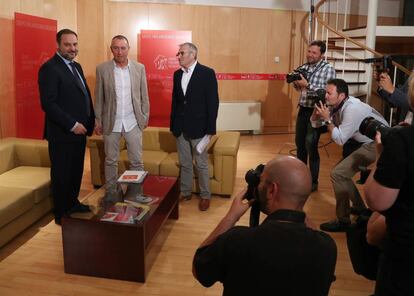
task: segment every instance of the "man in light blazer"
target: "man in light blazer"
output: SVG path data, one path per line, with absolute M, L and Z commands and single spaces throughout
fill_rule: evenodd
M 118 162 L 120 150 L 119 146 L 121 137 L 124 137 L 127 147 L 128 156 L 130 164 L 129 170 L 144 170 L 142 155 L 142 131 L 147 127 L 149 116 L 149 101 L 146 76 L 144 65 L 132 60 L 128 59 L 129 45 L 128 39 L 124 36 L 118 35 L 112 38 L 111 45 L 111 49 L 113 56 L 113 60 L 108 61 L 97 66 L 96 71 L 95 105 L 96 115 L 96 126 L 95 131 L 98 135 L 103 134 L 105 150 L 105 161 L 106 201 L 117 201 L 118 192 L 117 188 L 118 168 Z
M 179 46 L 177 56 L 181 68 L 174 73 L 174 77 L 172 99 L 172 107 L 170 121 L 170 129 L 177 140 L 177 149 L 179 157 L 180 167 L 180 189 L 182 197 L 186 200 L 191 199 L 193 174 L 193 155 L 195 160 L 195 164 L 198 174 L 198 179 L 200 190 L 199 210 L 206 211 L 210 205 L 211 193 L 209 187 L 208 154 L 206 148 L 202 151 L 197 151 L 196 147 L 203 138 L 209 138 L 216 133 L 216 124 L 219 102 L 217 81 L 214 70 L 203 65 L 197 62 L 197 47 L 191 43 L 184 43 Z
M 55 223 L 60 225 L 62 216 L 75 212 L 89 212 L 89 207 L 80 203 L 78 199 L 84 166 L 84 158 L 86 143 L 86 135 L 90 136 L 94 130 L 95 117 L 90 92 L 80 64 L 73 61 L 78 53 L 78 40 L 77 35 L 73 30 L 63 29 L 56 34 L 57 53 L 40 67 L 38 77 L 41 106 L 45 114 L 44 138 L 48 140 L 49 155 L 51 163 L 51 186 L 54 203 L 54 209 Z

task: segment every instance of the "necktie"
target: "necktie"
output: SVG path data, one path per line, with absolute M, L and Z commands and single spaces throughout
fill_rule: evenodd
M 88 96 L 88 94 L 86 88 L 81 80 L 79 76 L 76 68 L 74 63 L 70 61 L 69 65 L 71 66 L 72 72 L 75 78 L 76 83 L 78 84 L 85 96 L 86 102 L 86 108 L 88 116 L 90 115 L 89 94 Z

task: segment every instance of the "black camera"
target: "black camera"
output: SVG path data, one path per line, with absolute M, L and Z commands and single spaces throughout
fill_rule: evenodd
M 260 205 L 258 195 L 258 186 L 260 183 L 260 177 L 263 172 L 265 165 L 259 164 L 255 169 L 251 169 L 247 171 L 245 175 L 245 179 L 248 185 L 244 198 L 248 200 L 254 200 L 251 209 L 249 224 L 252 227 L 259 225 L 260 209 Z
M 256 194 L 256 190 L 260 182 L 260 177 L 263 172 L 264 168 L 264 164 L 259 164 L 255 169 L 251 169 L 247 171 L 245 175 L 245 179 L 248 185 L 248 188 L 245 197 L 248 200 L 254 199 Z
M 324 89 L 318 89 L 314 91 L 312 90 L 307 91 L 307 97 L 308 99 L 313 101 L 315 104 L 319 102 L 320 100 L 324 105 L 326 102 L 326 97 L 325 99 L 326 94 L 326 90 Z
M 379 75 L 381 73 L 391 73 L 392 67 L 393 67 L 392 62 L 392 57 L 390 56 L 384 56 L 382 57 L 376 58 L 372 58 L 364 59 L 364 62 L 367 63 L 371 63 L 374 65 L 376 73 Z
M 364 135 L 373 140 L 375 140 L 376 133 L 378 130 L 381 134 L 381 141 L 384 145 L 386 141 L 387 140 L 385 140 L 390 133 L 393 129 L 394 128 L 389 127 L 383 123 L 377 120 L 372 117 L 366 117 L 361 123 L 359 127 L 359 132 L 363 135 Z
M 302 79 L 300 75 L 301 74 L 307 80 L 308 73 L 306 70 L 298 68 L 299 69 L 296 69 L 286 75 L 286 79 L 287 83 L 291 83 L 295 81 L 300 80 Z

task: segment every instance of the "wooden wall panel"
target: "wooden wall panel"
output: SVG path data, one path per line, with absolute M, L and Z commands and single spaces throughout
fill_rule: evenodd
M 162 30 L 180 30 L 180 19 L 186 16 L 181 15 L 180 5 L 153 4 L 149 6 L 149 29 Z
M 104 27 L 106 48 L 107 50 L 105 60 L 111 59 L 112 55 L 109 48 L 112 37 L 119 34 L 124 35 L 128 38 L 131 48 L 129 53 L 131 58 L 136 60 L 138 52 L 138 41 L 137 36 L 141 29 L 146 29 L 150 28 L 149 21 L 149 17 L 150 13 L 148 4 L 132 3 L 124 3 L 110 2 L 106 4 L 107 6 L 107 10 L 109 14 L 104 16 L 105 23 Z
M 0 49 L 2 53 L 0 57 L 0 138 L 16 136 L 15 110 L 14 59 L 14 25 L 13 21 L 15 12 L 23 13 L 46 18 L 55 19 L 58 21 L 58 30 L 64 28 L 70 28 L 77 31 L 77 13 L 76 9 L 77 5 L 77 0 L 0 0 L 0 20 L 1 36 Z
M 246 10 L 241 10 L 240 27 L 240 35 L 239 46 L 240 50 L 239 61 L 239 72 L 256 73 L 266 73 L 266 65 L 270 63 L 270 58 L 267 54 L 267 48 L 269 31 L 271 30 L 271 10 L 255 9 Z M 254 99 L 262 101 L 264 100 L 267 92 L 268 81 L 245 81 L 240 84 L 238 97 L 233 99 L 244 100 L 249 100 Z
M 0 17 L 1 38 L 0 47 L 0 52 L 2 53 L 0 56 L 0 129 L 0 138 L 14 136 L 16 135 L 15 114 L 16 110 L 15 103 L 14 62 L 13 37 L 14 23 L 12 19 Z
M 210 48 L 211 44 L 211 34 L 216 34 L 216 28 L 210 26 L 211 8 L 207 6 L 181 5 L 180 7 L 181 9 L 180 30 L 185 30 L 192 31 L 192 42 L 197 45 L 199 50 L 198 55 L 198 60 L 202 63 L 212 60 L 210 54 L 211 52 Z
M 271 50 L 274 50 L 280 58 L 280 62 L 277 66 L 275 72 L 280 73 L 287 73 L 301 65 L 305 58 L 304 54 L 307 47 L 307 40 L 303 39 L 304 34 L 306 27 L 307 14 L 305 12 L 293 11 L 273 11 L 272 24 L 273 31 L 271 36 L 272 44 Z M 262 116 L 264 120 L 264 132 L 293 132 L 295 124 L 297 111 L 297 105 L 299 93 L 284 81 L 270 81 L 268 87 L 268 91 L 266 99 L 262 105 Z M 271 60 L 268 65 L 272 64 Z
M 240 72 L 240 28 L 241 8 L 216 7 L 211 7 L 210 22 L 211 33 L 210 54 L 210 61 L 204 61 L 205 64 L 211 66 L 218 72 L 230 72 L 235 73 Z M 219 81 L 220 100 L 238 100 L 240 94 L 239 89 L 240 81 Z
M 78 27 L 77 34 L 78 32 L 79 50 L 78 59 L 82 66 L 90 89 L 93 95 L 94 94 L 95 82 L 96 78 L 95 72 L 96 66 L 105 60 L 105 51 L 106 45 L 104 41 L 104 21 L 102 12 L 104 8 L 104 0 L 78 0 L 77 12 L 78 20 Z

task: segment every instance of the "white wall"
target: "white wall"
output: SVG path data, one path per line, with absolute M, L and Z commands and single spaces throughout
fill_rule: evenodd
M 109 0 L 116 2 L 136 2 L 159 3 L 177 3 L 197 5 L 222 6 L 257 8 L 271 9 L 292 10 L 304 10 L 308 11 L 310 6 L 311 0 Z M 398 17 L 402 16 L 402 4 L 403 0 L 379 0 L 378 11 L 378 16 L 393 17 Z M 348 0 L 348 7 L 352 8 L 351 14 L 365 15 L 367 14 L 368 4 L 369 0 Z M 339 0 L 340 7 L 339 11 L 343 11 L 346 1 L 344 0 Z M 331 8 L 331 12 L 336 12 L 336 3 L 332 1 Z M 318 2 L 318 0 L 314 0 L 315 6 Z

